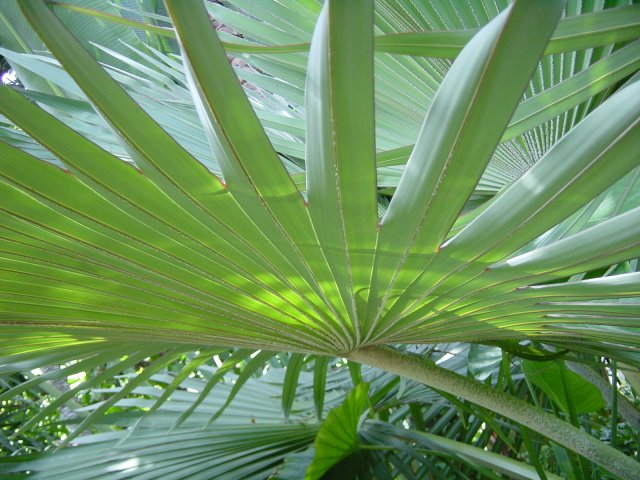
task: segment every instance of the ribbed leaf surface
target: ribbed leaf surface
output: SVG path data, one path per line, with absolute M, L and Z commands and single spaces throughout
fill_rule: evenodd
M 640 192 L 638 151 L 639 119 L 637 5 L 579 14 L 578 5 L 551 1 L 521 1 L 500 9 L 493 5 L 408 5 L 400 17 L 396 1 L 370 2 L 303 2 L 287 8 L 277 2 L 235 1 L 236 10 L 209 1 L 167 1 L 169 17 L 152 17 L 163 24 L 173 23 L 183 62 L 163 51 L 139 44 L 115 47 L 111 33 L 128 28 L 125 21 L 105 33 L 103 45 L 89 48 L 84 27 L 75 39 L 74 14 L 111 21 L 92 7 L 83 12 L 34 0 L 17 3 L 54 58 L 3 49 L 3 55 L 29 74 L 47 78 L 46 87 L 23 90 L 0 86 L 1 279 L 0 354 L 29 364 L 36 351 L 59 360 L 65 347 L 84 358 L 91 345 L 101 348 L 126 338 L 147 342 L 156 353 L 171 344 L 245 347 L 249 351 L 344 354 L 363 344 L 536 338 L 565 345 L 568 331 L 576 348 L 638 347 L 637 270 Z M 320 417 L 324 402 L 326 362 L 317 361 L 314 400 Z M 294 356 L 283 406 L 289 412 L 303 356 Z M 227 59 L 229 41 L 246 47 L 249 57 Z M 212 27 L 208 14 L 234 25 L 236 35 Z M 259 8 L 263 18 L 244 14 Z M 606 270 L 621 262 L 625 269 Z

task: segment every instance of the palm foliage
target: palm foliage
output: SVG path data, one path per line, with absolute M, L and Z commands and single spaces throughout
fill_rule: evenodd
M 0 5 L 2 54 L 17 71 L 24 88 L 0 87 L 0 135 L 2 207 L 0 369 L 12 378 L 48 365 L 65 366 L 10 385 L 0 396 L 5 401 L 55 379 L 88 371 L 77 389 L 58 393 L 19 429 L 26 432 L 83 390 L 103 397 L 83 410 L 63 443 L 81 444 L 50 455 L 1 464 L 6 472 L 48 472 L 49 477 L 144 478 L 264 478 L 285 461 L 275 478 L 319 478 L 346 470 L 355 478 L 452 478 L 452 463 L 490 478 L 492 469 L 520 478 L 553 478 L 538 460 L 542 443 L 529 428 L 553 439 L 554 460 L 544 466 L 567 476 L 587 474 L 590 460 L 624 478 L 634 478 L 639 464 L 580 430 L 582 414 L 603 408 L 602 396 L 557 358 L 599 366 L 605 357 L 635 382 L 639 360 L 640 160 L 638 154 L 640 99 L 640 8 L 551 1 L 484 2 L 329 1 L 316 3 L 237 0 L 221 4 L 199 1 L 42 2 L 21 0 Z M 539 379 L 552 377 L 566 388 L 584 389 L 587 407 L 568 394 L 556 395 Z M 496 451 L 526 451 L 532 467 L 505 456 L 481 453 L 491 437 Z M 441 345 L 447 352 L 462 348 L 461 364 L 448 367 L 435 350 L 414 345 Z M 263 392 L 264 407 L 248 420 L 239 416 L 253 392 Z M 517 439 L 508 437 L 492 411 L 518 423 Z M 425 433 L 425 419 L 438 417 L 448 426 Z M 85 429 L 105 424 L 121 427 L 82 438 Z M 468 364 L 493 387 L 465 379 Z M 520 400 L 528 392 L 548 400 L 537 407 Z M 612 424 L 616 425 L 618 394 L 613 374 Z M 96 458 L 87 470 L 74 467 L 74 458 Z M 404 377 L 358 367 L 355 359 Z M 484 353 L 490 357 L 481 374 L 473 368 Z M 127 375 L 107 390 L 99 387 L 122 373 Z M 483 345 L 469 353 L 456 341 Z M 443 399 L 414 381 L 442 390 Z M 94 457 L 108 446 L 114 454 L 102 459 Z M 168 456 L 169 445 L 185 444 Z

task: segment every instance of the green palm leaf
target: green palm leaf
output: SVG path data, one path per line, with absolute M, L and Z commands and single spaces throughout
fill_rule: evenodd
M 554 1 L 518 1 L 508 5 L 388 2 L 297 2 L 289 8 L 272 1 L 235 0 L 233 8 L 199 0 L 166 0 L 166 10 L 150 5 L 139 11 L 126 1 L 101 10 L 93 3 L 61 5 L 19 0 L 21 12 L 3 6 L 1 19 L 20 18 L 1 52 L 18 68 L 27 89 L 0 86 L 1 299 L 0 327 L 2 371 L 13 374 L 45 365 L 79 361 L 70 372 L 113 361 L 106 371 L 86 381 L 85 389 L 148 358 L 149 364 L 109 399 L 85 415 L 70 441 L 188 351 L 202 352 L 165 386 L 146 417 L 124 434 L 104 437 L 152 451 L 166 440 L 141 428 L 178 394 L 181 385 L 217 352 L 239 347 L 173 421 L 173 434 L 200 447 L 201 438 L 185 426 L 227 371 L 243 366 L 226 398 L 206 419 L 215 421 L 279 350 L 291 352 L 280 405 L 289 417 L 299 395 L 307 394 L 319 420 L 331 398 L 327 383 L 331 355 L 390 368 L 431 385 L 535 428 L 520 412 L 536 412 L 530 404 L 467 383 L 384 345 L 471 341 L 514 346 L 519 342 L 543 342 L 549 354 L 554 348 L 608 357 L 639 367 L 638 259 L 640 255 L 639 64 L 637 4 L 577 15 L 579 7 Z M 237 454 L 237 476 L 263 475 L 289 453 L 306 447 L 315 430 L 289 425 L 263 438 L 253 457 Z M 625 478 L 631 478 L 635 463 L 574 428 L 565 435 L 553 433 L 563 422 L 540 411 L 541 433 Z M 320 429 L 310 476 L 318 478 L 331 467 L 321 450 L 334 447 L 325 435 L 341 411 L 335 409 Z M 450 455 L 456 445 L 421 436 L 413 439 Z M 347 364 L 359 396 L 367 379 L 354 362 Z M 250 65 L 234 70 L 226 52 L 245 51 Z M 31 426 L 75 395 L 64 393 L 26 426 Z M 145 44 L 128 27 L 149 22 L 152 26 Z M 471 449 L 459 458 L 482 471 L 486 466 Z M 346 457 L 357 448 L 357 425 L 352 425 L 349 445 L 338 457 Z M 234 26 L 233 34 L 215 29 L 208 14 Z M 248 431 L 241 430 L 235 449 L 252 449 Z M 110 25 L 102 37 L 91 38 L 92 24 L 105 21 Z M 315 373 L 306 390 L 296 384 L 312 367 Z M 162 474 L 180 476 L 181 460 L 176 460 Z M 389 461 L 400 473 L 403 455 L 417 455 L 407 451 Z M 46 377 L 0 396 L 21 394 Z M 110 464 L 96 460 L 95 467 L 108 476 Z M 207 432 L 214 443 L 229 435 Z M 225 472 L 222 460 L 207 465 Z M 179 43 L 162 43 L 165 32 Z M 113 39 L 124 31 L 127 45 Z M 174 25 L 170 35 L 157 24 Z M 301 441 L 284 441 L 287 431 Z

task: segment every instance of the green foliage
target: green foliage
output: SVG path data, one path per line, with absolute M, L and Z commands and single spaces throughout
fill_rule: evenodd
M 332 410 L 323 424 L 316 437 L 314 457 L 307 470 L 305 479 L 312 480 L 320 479 L 332 467 L 358 451 L 359 447 L 358 431 L 361 422 L 369 407 L 369 384 L 361 383 L 352 390 L 341 405 Z
M 44 418 L 37 431 L 25 432 L 16 435 L 16 431 L 44 408 L 51 400 L 41 389 L 33 388 L 0 402 L 0 451 L 3 456 L 25 455 L 41 451 L 56 445 L 58 441 L 68 433 L 68 429 L 59 420 L 59 415 L 57 411 L 52 412 L 48 417 Z M 28 380 L 20 373 L 2 378 L 0 382 L 0 394 L 8 391 L 12 388 Z
M 524 360 L 522 363 L 523 371 L 529 381 L 537 386 L 560 408 L 568 415 L 572 413 L 586 413 L 596 411 L 604 407 L 604 401 L 601 394 L 596 387 L 575 373 L 567 369 L 562 361 L 546 362 L 537 362 Z
M 638 4 L 544 0 L 443 2 L 393 0 L 363 1 L 187 0 L 45 1 L 17 0 L 0 3 L 0 54 L 18 74 L 20 84 L 0 87 L 0 407 L 1 475 L 53 478 L 403 478 L 635 478 L 638 449 L 638 369 L 640 365 L 640 165 L 637 153 L 640 136 L 640 9 Z M 588 376 L 567 369 L 576 362 L 589 368 Z

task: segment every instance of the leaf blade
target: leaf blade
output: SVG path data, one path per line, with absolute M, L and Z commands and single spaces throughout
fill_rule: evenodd
M 307 135 L 306 140 L 307 195 L 310 215 L 320 242 L 356 328 L 357 341 L 359 336 L 363 302 L 357 300 L 370 283 L 371 271 L 371 253 L 375 245 L 377 217 L 377 201 L 375 169 L 374 104 L 373 77 L 373 4 L 365 0 L 349 2 L 326 2 L 315 30 L 310 53 L 306 84 Z M 361 76 L 357 83 L 353 78 L 354 68 Z
M 511 6 L 481 31 L 465 48 L 448 73 L 431 106 L 395 194 L 381 222 L 375 265 L 376 273 L 375 282 L 379 292 L 369 303 L 370 315 L 378 318 L 392 288 L 402 291 L 425 267 L 436 252 L 474 188 L 500 139 L 561 14 L 562 4 L 555 2 L 524 2 Z M 535 29 L 525 36 L 520 28 L 535 16 Z

